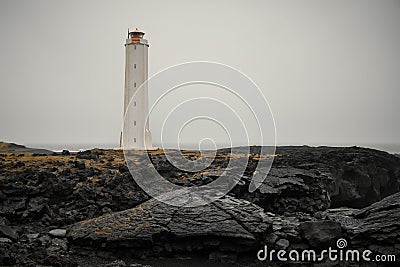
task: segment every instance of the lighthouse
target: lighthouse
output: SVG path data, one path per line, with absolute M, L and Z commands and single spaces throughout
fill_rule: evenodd
M 148 115 L 148 90 L 146 82 L 148 78 L 148 49 L 149 45 L 146 39 L 143 38 L 145 33 L 136 28 L 133 32 L 128 30 L 128 34 L 125 45 L 125 53 L 126 57 L 125 64 L 125 75 L 124 98 L 124 131 L 128 131 L 129 135 L 121 135 L 120 142 L 122 148 L 129 149 L 144 150 L 149 149 L 153 149 L 151 135 L 149 128 Z

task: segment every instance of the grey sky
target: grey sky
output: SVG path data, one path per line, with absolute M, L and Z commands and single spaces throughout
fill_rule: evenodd
M 29 144 L 117 143 L 122 125 L 124 70 L 124 44 L 127 28 L 137 27 L 146 32 L 145 38 L 150 42 L 149 59 L 150 76 L 171 65 L 194 60 L 215 61 L 235 67 L 250 77 L 262 90 L 270 103 L 276 122 L 278 144 L 332 144 L 399 143 L 400 129 L 399 121 L 400 107 L 400 1 L 379 0 L 293 1 L 37 1 L 1 0 L 0 5 L 0 32 L 1 36 L 0 65 L 0 140 Z M 159 122 L 151 120 L 151 125 Z

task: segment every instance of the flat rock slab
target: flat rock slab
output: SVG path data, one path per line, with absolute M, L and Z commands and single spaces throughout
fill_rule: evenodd
M 208 246 L 224 246 L 224 249 L 238 252 L 252 249 L 263 241 L 272 226 L 270 218 L 266 216 L 261 208 L 245 200 L 240 200 L 227 196 L 208 205 L 192 208 L 173 207 L 153 199 L 146 202 L 134 208 L 77 223 L 67 232 L 67 236 L 72 243 L 83 245 L 98 245 L 103 248 L 108 247 L 152 247 L 157 244 L 163 244 L 161 250 L 173 250 L 173 248 L 165 248 L 165 240 L 171 241 L 184 241 L 185 249 L 201 249 Z

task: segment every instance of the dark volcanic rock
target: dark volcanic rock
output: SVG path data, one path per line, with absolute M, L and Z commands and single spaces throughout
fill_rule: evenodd
M 99 150 L 88 150 L 86 151 L 78 152 L 76 156 L 77 158 L 84 159 L 94 160 L 98 160 L 100 155 L 104 155 L 102 154 L 104 153 Z
M 248 200 L 259 205 L 268 211 L 281 214 L 285 212 L 300 211 L 311 213 L 324 210 L 330 207 L 339 207 L 344 206 L 356 208 L 365 207 L 379 200 L 400 190 L 400 159 L 388 153 L 371 149 L 352 147 L 303 147 L 277 147 L 272 168 L 261 187 L 251 194 L 248 190 L 249 185 L 259 161 L 269 159 L 259 157 L 259 147 L 250 147 L 251 154 L 239 154 L 234 157 L 249 157 L 247 169 L 241 177 L 242 179 L 230 193 L 237 198 Z M 164 154 L 150 155 L 154 166 L 162 176 L 174 183 L 184 186 L 200 186 L 211 182 L 219 177 L 230 158 L 230 150 L 224 149 L 218 151 L 217 155 L 210 167 L 196 175 L 178 169 L 169 162 Z M 235 168 L 226 171 L 235 177 Z M 196 158 L 194 153 L 188 158 Z
M 391 254 L 396 256 L 397 261 L 400 261 L 400 221 L 399 217 L 400 211 L 400 193 L 396 193 L 361 210 L 344 208 L 325 211 L 327 218 L 334 220 L 340 223 L 345 232 L 346 238 L 349 242 L 352 248 L 361 249 L 363 250 L 368 249 L 377 254 Z
M 77 168 L 81 170 L 85 169 L 86 167 L 86 165 L 84 161 L 75 161 L 74 164 L 75 168 Z
M 327 171 L 334 180 L 333 189 L 330 193 L 331 197 L 331 207 L 344 207 L 363 208 L 392 194 L 400 191 L 400 159 L 394 155 L 381 151 L 370 149 L 355 147 L 277 147 L 276 153 L 283 155 L 280 157 L 275 157 L 274 166 L 290 166 L 300 168 L 315 169 L 323 172 Z
M 52 154 L 52 151 L 44 149 L 33 148 L 29 148 L 25 146 L 16 144 L 14 143 L 10 143 L 0 142 L 0 152 L 15 153 L 21 153 L 25 152 L 32 153 L 37 153 L 47 155 Z
M 17 240 L 18 238 L 18 234 L 10 227 L 6 225 L 0 225 L 0 237 L 5 237 L 9 238 L 13 240 Z
M 128 173 L 120 174 L 117 169 L 100 169 L 87 166 L 82 161 L 82 166 L 75 168 L 77 160 L 68 162 L 68 158 L 73 156 L 50 156 L 43 159 L 43 161 L 55 158 L 54 164 L 55 168 L 40 169 L 31 166 L 19 171 L 0 171 L 0 215 L 14 224 L 24 224 L 29 222 L 38 223 L 39 230 L 44 226 L 54 225 L 60 227 L 82 220 L 95 217 L 108 212 L 126 209 L 146 201 L 148 197 L 136 184 Z
M 272 230 L 272 221 L 263 213 L 262 209 L 244 200 L 238 200 L 231 197 L 225 197 L 205 206 L 193 208 L 181 208 L 169 206 L 155 200 L 150 200 L 135 208 L 107 215 L 94 219 L 77 223 L 69 230 L 67 235 L 72 243 L 82 246 L 84 244 L 108 249 L 125 247 L 145 249 L 145 254 L 167 254 L 182 251 L 186 252 L 199 250 L 208 252 L 217 251 L 224 253 L 239 253 L 251 250 L 260 245 L 268 232 Z
M 226 170 L 226 174 L 234 179 L 240 180 L 229 194 L 239 199 L 244 199 L 254 203 L 260 206 L 265 210 L 281 214 L 288 212 L 299 211 L 311 213 L 327 209 L 330 205 L 330 192 L 333 191 L 333 179 L 327 168 L 312 168 L 301 166 L 294 167 L 283 164 L 275 164 L 270 171 L 259 169 L 258 172 L 265 173 L 266 178 L 258 189 L 253 192 L 249 192 L 249 186 L 259 161 L 264 160 L 270 160 L 267 158 L 260 158 L 257 146 L 252 148 L 252 153 L 246 154 L 230 155 L 228 151 L 220 150 L 210 167 L 199 173 L 195 174 L 177 169 L 170 163 L 165 155 L 157 155 L 151 157 L 154 166 L 160 174 L 171 182 L 177 184 L 184 186 L 199 186 L 207 184 L 217 179 L 221 175 L 224 170 L 220 166 L 225 166 L 230 159 L 230 157 L 243 158 L 249 157 L 248 166 L 244 173 L 238 173 L 234 166 L 232 169 Z M 277 160 L 283 156 L 279 155 L 274 158 Z
M 248 188 L 258 163 L 267 158 L 259 156 L 259 147 L 251 147 L 249 154 L 241 153 L 230 155 L 229 150 L 219 150 L 217 156 L 207 169 L 197 172 L 184 171 L 172 166 L 161 151 L 149 152 L 154 167 L 170 182 L 184 186 L 200 186 L 212 182 L 220 176 L 231 157 L 249 157 L 248 165 L 243 175 L 236 173 L 235 167 L 228 169 L 235 178 L 241 178 L 229 195 L 205 207 L 191 208 L 170 207 L 150 199 L 132 178 L 121 151 L 95 149 L 78 153 L 46 155 L 18 154 L 5 153 L 0 155 L 0 226 L 8 225 L 16 234 L 13 239 L 0 232 L 0 265 L 10 264 L 21 265 L 57 265 L 74 266 L 76 258 L 94 258 L 92 262 L 80 266 L 104 266 L 95 260 L 104 259 L 108 261 L 135 257 L 142 258 L 148 255 L 166 255 L 175 259 L 189 257 L 191 253 L 204 253 L 205 258 L 228 263 L 241 260 L 243 255 L 249 255 L 254 259 L 254 253 L 265 244 L 274 249 L 306 249 L 310 246 L 324 245 L 340 237 L 346 238 L 352 247 L 370 249 L 377 253 L 388 252 L 398 255 L 399 245 L 399 195 L 399 177 L 400 159 L 387 153 L 369 149 L 357 148 L 305 147 L 278 147 L 270 173 L 258 190 L 250 193 Z M 53 238 L 48 235 L 49 231 L 73 224 L 67 238 Z M 139 173 L 144 166 L 143 153 L 138 152 L 134 171 Z M 198 158 L 198 152 L 187 151 L 183 154 L 193 161 Z M 390 195 L 382 201 L 368 205 Z
M 245 183 L 237 185 L 230 193 L 236 197 L 246 199 L 262 207 L 266 210 L 281 214 L 288 212 L 292 212 L 299 211 L 312 213 L 327 209 L 330 205 L 330 198 L 329 191 L 332 187 L 333 179 L 328 175 L 315 170 L 311 170 L 294 168 L 289 167 L 276 167 L 271 169 L 267 177 L 259 188 L 253 193 L 248 192 L 248 188 L 250 181 L 249 177 L 244 177 Z
M 363 246 L 368 245 L 376 248 L 382 251 L 394 251 L 396 255 L 400 255 L 400 221 L 399 217 L 400 211 L 400 193 L 397 193 L 354 213 L 354 217 L 357 219 L 357 223 L 354 223 L 349 231 L 348 231 L 353 243 L 356 243 Z
M 330 221 L 311 221 L 309 222 L 304 222 L 300 224 L 299 228 L 302 236 L 308 241 L 311 246 L 319 248 L 334 244 L 337 239 L 341 237 L 342 233 L 340 224 L 338 222 Z
M 61 155 L 64 155 L 69 156 L 70 154 L 71 153 L 67 150 L 62 150 Z

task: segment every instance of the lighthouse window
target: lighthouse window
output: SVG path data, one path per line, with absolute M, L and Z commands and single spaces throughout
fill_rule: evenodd
M 136 101 L 134 101 L 134 106 L 136 106 Z
M 136 69 L 136 64 L 134 64 L 134 69 Z
M 136 87 L 136 81 L 134 84 L 134 87 Z
M 136 143 L 136 138 L 134 138 L 134 142 Z
M 136 50 L 136 45 L 134 45 L 134 49 Z
M 136 126 L 136 121 L 134 121 L 134 126 Z

